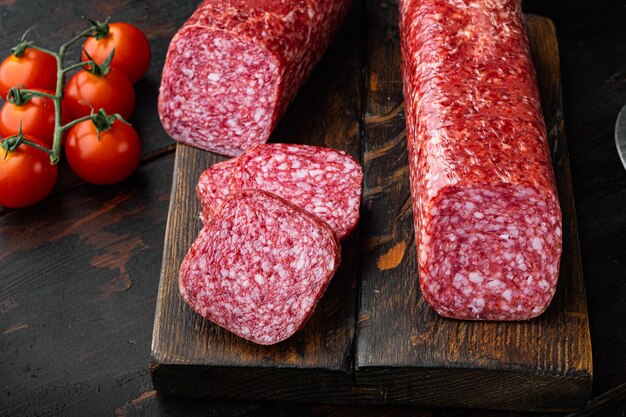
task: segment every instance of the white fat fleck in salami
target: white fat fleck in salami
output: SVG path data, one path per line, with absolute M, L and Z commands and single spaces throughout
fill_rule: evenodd
M 562 244 L 561 217 L 536 79 L 525 31 L 520 0 L 400 0 L 402 62 L 411 184 L 421 289 L 426 300 L 440 315 L 459 319 L 512 320 L 530 319 L 542 313 L 550 303 L 556 288 Z
M 289 337 L 304 326 L 324 292 L 339 263 L 340 246 L 332 230 L 322 221 L 277 196 L 261 191 L 244 191 L 227 197 L 221 209 L 210 218 L 185 257 L 180 269 L 179 288 L 184 299 L 193 310 L 220 326 L 247 340 L 264 345 L 275 344 Z
M 164 129 L 177 141 L 225 155 L 235 156 L 257 144 L 264 143 L 288 106 L 337 32 L 348 11 L 350 0 L 205 0 L 171 41 L 162 75 L 159 99 L 159 112 Z
M 226 197 L 230 192 L 232 180 L 232 172 L 237 163 L 237 159 L 230 159 L 214 165 L 204 171 L 199 178 L 196 188 L 197 195 L 202 207 L 202 212 L 201 217 L 205 223 L 212 213 L 216 212 L 222 205 Z
M 341 240 L 353 231 L 359 220 L 359 214 L 363 174 L 360 165 L 349 155 L 344 152 L 334 149 L 305 145 L 277 144 L 264 144 L 251 149 L 238 158 L 238 162 L 234 171 L 231 191 L 235 192 L 246 189 L 261 189 L 277 195 L 318 217 L 330 225 Z

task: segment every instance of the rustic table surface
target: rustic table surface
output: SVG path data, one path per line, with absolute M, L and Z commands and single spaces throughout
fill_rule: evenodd
M 175 145 L 160 126 L 156 109 L 160 72 L 170 38 L 198 4 L 196 0 L 160 1 L 118 0 L 79 2 L 67 0 L 1 0 L 0 5 L 0 50 L 5 55 L 24 30 L 34 25 L 31 37 L 50 49 L 84 27 L 81 16 L 134 22 L 146 32 L 153 47 L 153 61 L 148 75 L 137 84 L 138 107 L 131 121 L 142 135 L 145 156 L 137 173 L 124 183 L 109 188 L 85 185 L 63 166 L 54 194 L 36 207 L 20 210 L 0 209 L 0 416 L 361 416 L 498 416 L 504 413 L 449 409 L 371 407 L 261 403 L 231 403 L 162 396 L 153 390 L 147 368 L 172 177 Z M 622 0 L 551 0 L 526 1 L 524 10 L 554 19 L 560 44 L 566 129 L 569 143 L 592 338 L 594 367 L 592 399 L 579 416 L 624 416 L 626 408 L 626 174 L 615 151 L 613 137 L 615 119 L 626 98 L 626 3 Z M 397 7 L 395 1 L 354 0 L 364 23 L 386 8 Z M 361 24 L 367 43 L 367 24 Z

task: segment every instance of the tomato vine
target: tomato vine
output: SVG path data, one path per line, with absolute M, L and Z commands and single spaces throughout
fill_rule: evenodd
M 93 36 L 103 29 L 100 27 L 107 24 L 108 20 L 104 23 L 91 21 L 91 26 L 76 35 L 59 47 L 58 51 L 52 51 L 38 46 L 33 42 L 26 39 L 30 29 L 24 33 L 15 47 L 10 50 L 15 57 L 21 57 L 27 49 L 31 48 L 50 55 L 56 59 L 57 73 L 56 88 L 54 94 L 50 94 L 32 89 L 21 88 L 17 86 L 11 89 L 8 96 L 11 102 L 23 103 L 34 97 L 42 97 L 49 98 L 54 103 L 55 117 L 53 140 L 51 150 L 25 138 L 21 131 L 17 134 L 4 139 L 0 144 L 6 155 L 11 151 L 16 150 L 20 145 L 24 144 L 45 152 L 49 155 L 51 164 L 55 165 L 60 161 L 63 134 L 72 127 L 86 120 L 91 120 L 99 131 L 110 129 L 113 121 L 117 119 L 127 123 L 119 114 L 107 115 L 103 108 L 96 112 L 92 111 L 89 115 L 75 119 L 65 124 L 62 123 L 62 102 L 64 94 L 64 84 L 66 73 L 79 68 L 83 68 L 100 71 L 105 73 L 109 70 L 106 67 L 115 53 L 113 49 L 106 63 L 99 66 L 91 59 L 73 64 L 64 67 L 64 62 L 68 49 L 75 43 L 85 37 Z

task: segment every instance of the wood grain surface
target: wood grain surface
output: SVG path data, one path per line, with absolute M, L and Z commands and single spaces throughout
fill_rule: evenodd
M 268 347 L 251 344 L 201 318 L 185 305 L 177 290 L 178 267 L 201 226 L 195 188 L 200 173 L 218 160 L 213 154 L 181 145 L 177 147 L 174 181 L 153 340 L 152 376 L 155 389 L 171 393 L 234 399 L 412 404 L 552 411 L 569 410 L 584 406 L 590 393 L 592 374 L 591 348 L 568 157 L 562 116 L 558 53 L 555 30 L 551 20 L 528 15 L 527 26 L 538 74 L 564 218 L 564 247 L 558 291 L 548 311 L 536 320 L 515 323 L 458 321 L 440 317 L 422 300 L 417 273 L 408 173 L 399 45 L 397 8 L 381 9 L 377 0 L 355 5 L 349 20 L 309 85 L 293 105 L 271 140 L 315 144 L 344 149 L 363 162 L 365 175 L 362 217 L 358 233 L 343 248 L 342 267 L 303 332 L 278 345 Z M 361 49 L 359 16 L 367 15 L 367 49 Z M 358 73 L 361 61 L 366 72 Z
M 172 141 L 162 129 L 155 109 L 160 73 L 169 40 L 196 7 L 199 0 L 116 0 L 80 2 L 69 0 L 0 0 L 0 52 L 5 56 L 25 29 L 34 25 L 33 38 L 48 47 L 54 47 L 82 27 L 81 16 L 130 21 L 146 31 L 153 49 L 153 62 L 147 77 L 136 85 L 139 102 L 132 122 L 139 130 L 146 154 L 138 172 L 131 179 L 115 186 L 97 187 L 82 183 L 63 165 L 59 173 L 67 179 L 55 190 L 55 194 L 37 206 L 22 210 L 0 210 L 0 417 L 81 417 L 90 416 L 141 417 L 498 417 L 623 417 L 626 412 L 626 269 L 626 174 L 615 151 L 613 132 L 616 115 L 626 102 L 626 24 L 626 3 L 622 0 L 524 0 L 525 11 L 552 17 L 557 29 L 562 67 L 563 102 L 572 171 L 593 347 L 593 384 L 591 398 L 583 410 L 572 413 L 537 413 L 415 406 L 333 404 L 248 401 L 220 401 L 163 394 L 153 388 L 148 366 L 174 163 Z M 301 123 L 317 126 L 303 111 L 319 114 L 327 110 L 316 107 L 329 101 L 308 101 L 322 93 L 319 86 L 333 84 L 337 72 L 343 69 L 344 58 L 335 54 L 336 64 L 324 58 L 292 106 L 299 106 L 282 121 L 280 141 L 293 141 L 289 133 Z M 397 7 L 397 0 L 370 1 L 365 9 L 360 0 L 362 14 L 355 17 L 359 25 L 360 87 L 370 75 L 364 59 L 376 15 Z M 393 246 L 379 259 L 382 268 L 394 268 L 404 248 Z M 365 88 L 361 87 L 360 97 L 351 98 L 363 120 Z M 396 36 L 390 31 L 380 35 L 385 38 Z M 363 247 L 363 233 L 356 244 Z

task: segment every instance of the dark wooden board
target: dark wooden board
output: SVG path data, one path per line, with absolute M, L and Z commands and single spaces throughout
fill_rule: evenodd
M 177 292 L 177 276 L 180 263 L 200 228 L 199 206 L 195 196 L 195 184 L 200 172 L 222 158 L 178 144 L 153 338 L 151 368 L 155 389 L 170 393 L 228 399 L 259 399 L 315 402 L 421 404 L 531 410 L 569 410 L 584 406 L 591 388 L 591 350 L 567 149 L 562 116 L 558 52 L 553 24 L 547 19 L 529 15 L 527 23 L 540 83 L 545 116 L 554 152 L 554 161 L 564 218 L 564 248 L 558 292 L 549 310 L 535 321 L 514 323 L 463 322 L 440 318 L 421 299 L 416 268 L 403 115 L 396 6 L 374 0 L 355 4 L 346 26 L 273 135 L 272 141 L 318 144 L 347 150 L 364 163 L 365 175 L 362 221 L 357 234 L 344 245 L 342 267 L 303 332 L 276 346 L 266 347 L 251 344 L 207 322 L 187 308 Z M 366 24 L 368 39 L 358 36 Z

